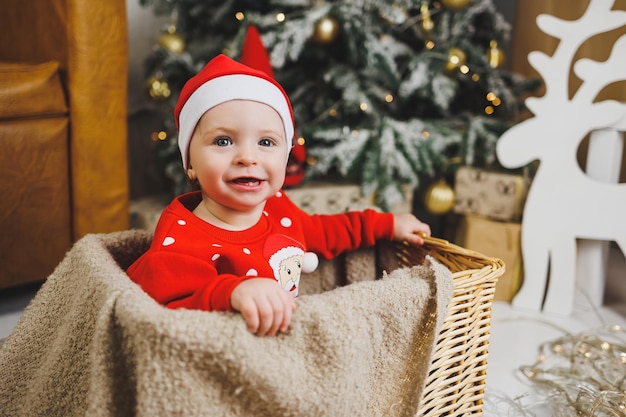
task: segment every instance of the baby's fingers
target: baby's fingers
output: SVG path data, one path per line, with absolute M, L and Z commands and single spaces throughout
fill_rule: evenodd
M 259 327 L 256 333 L 257 336 L 264 336 L 266 335 L 271 336 L 275 335 L 282 321 L 283 312 L 280 302 L 270 295 L 266 299 L 265 297 L 258 301 L 259 318 L 260 320 Z
M 274 336 L 280 331 L 286 331 L 291 321 L 292 314 L 295 304 L 291 296 L 281 288 L 277 292 L 268 294 L 265 302 L 259 304 L 260 325 L 256 334 L 259 336 L 269 335 L 267 336 Z
M 248 299 L 242 305 L 239 310 L 244 319 L 244 320 L 249 331 L 256 334 L 260 328 L 260 316 L 259 311 L 256 304 L 253 299 Z

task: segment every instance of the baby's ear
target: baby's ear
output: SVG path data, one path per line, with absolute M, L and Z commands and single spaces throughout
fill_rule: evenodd
M 197 176 L 194 170 L 190 167 L 191 168 L 187 169 L 186 174 L 188 179 L 188 183 L 192 191 L 199 190 L 201 189 L 200 186 Z

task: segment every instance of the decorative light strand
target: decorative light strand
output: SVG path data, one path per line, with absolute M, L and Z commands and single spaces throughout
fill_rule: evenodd
M 559 416 L 594 417 L 626 417 L 626 329 L 618 325 L 602 328 L 598 331 L 565 336 L 541 345 L 538 360 L 532 365 L 519 368 L 525 376 L 539 388 L 545 390 Z

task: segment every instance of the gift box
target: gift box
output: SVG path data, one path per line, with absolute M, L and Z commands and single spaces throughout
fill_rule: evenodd
M 505 265 L 505 271 L 496 284 L 494 300 L 505 301 L 511 301 L 521 286 L 522 276 L 522 262 L 520 241 L 521 235 L 521 224 L 517 222 L 505 222 L 492 220 L 481 216 L 473 215 L 467 215 L 461 217 L 457 231 L 457 241 L 460 246 L 482 253 L 489 256 L 501 259 Z
M 375 201 L 374 196 L 367 196 L 363 195 L 361 187 L 356 184 L 336 184 L 325 182 L 311 182 L 295 188 L 289 188 L 284 190 L 291 200 L 302 209 L 309 214 L 332 214 L 341 213 L 351 210 L 361 210 L 366 208 L 375 206 Z M 391 212 L 398 213 L 411 213 L 413 196 L 413 188 L 408 186 L 404 188 L 405 198 L 403 202 L 392 208 Z
M 475 214 L 498 220 L 509 221 L 519 221 L 522 216 L 525 201 L 530 184 L 530 180 L 527 176 L 505 172 L 489 171 L 469 166 L 462 166 L 456 171 L 455 180 L 455 202 L 454 211 L 459 214 Z
M 148 230 L 153 232 L 155 229 L 161 214 L 171 199 L 171 196 L 167 195 L 156 195 L 133 200 L 130 203 L 130 226 L 133 228 Z

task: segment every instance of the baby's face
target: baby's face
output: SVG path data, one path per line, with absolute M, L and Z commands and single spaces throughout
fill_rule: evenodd
M 302 255 L 295 255 L 282 261 L 278 272 L 279 276 L 277 278 L 281 286 L 295 296 L 301 275 L 302 267 Z
M 202 116 L 192 136 L 189 149 L 190 168 L 187 175 L 198 180 L 206 203 L 224 209 L 246 212 L 263 207 L 266 200 L 273 195 L 283 186 L 288 153 L 289 149 L 282 120 L 276 111 L 268 105 L 248 100 L 232 100 L 213 107 Z

